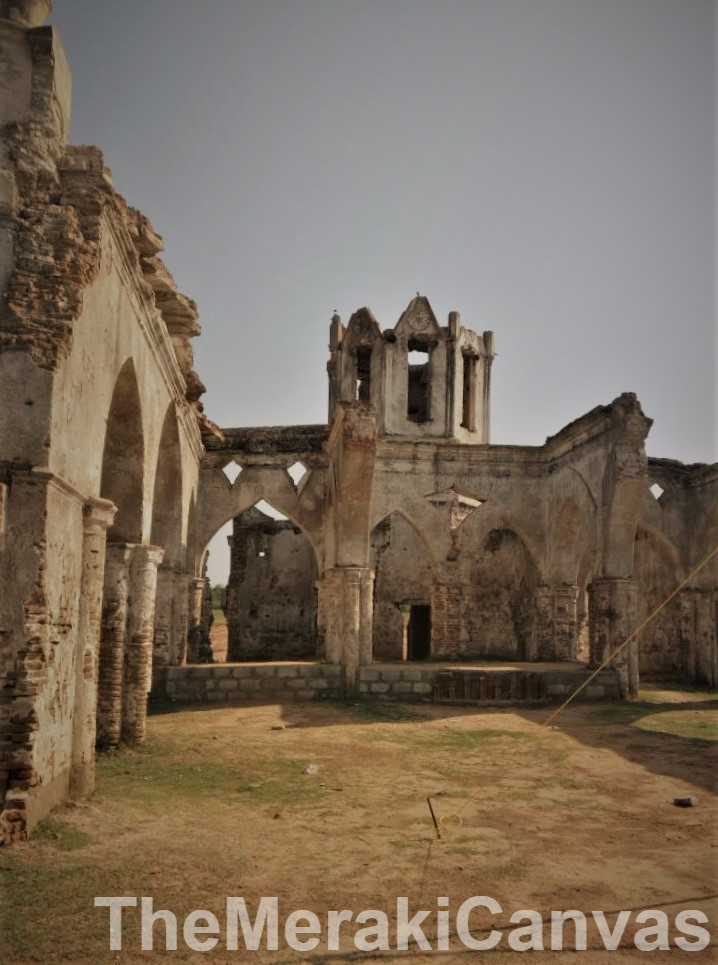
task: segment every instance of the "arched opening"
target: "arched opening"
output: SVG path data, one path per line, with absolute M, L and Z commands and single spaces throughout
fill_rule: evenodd
M 153 691 L 157 688 L 166 667 L 177 662 L 184 656 L 188 602 L 188 585 L 184 570 L 186 550 L 183 540 L 183 493 L 181 448 L 176 414 L 173 402 L 166 413 L 161 434 L 156 467 L 153 500 L 153 510 L 150 543 L 163 549 L 163 558 L 158 574 L 153 649 Z
M 203 622 L 207 627 L 206 631 L 208 638 L 204 653 L 209 657 L 208 647 L 214 663 L 223 663 L 227 661 L 228 641 L 227 604 L 227 590 L 230 574 L 230 543 L 233 531 L 233 521 L 231 520 L 221 526 L 208 543 L 202 563 L 202 573 L 207 582 L 204 600 Z
M 229 539 L 230 562 L 226 593 L 227 661 L 232 662 L 315 659 L 317 644 L 317 607 L 316 584 L 318 576 L 314 549 L 300 528 L 263 499 L 234 518 Z
M 172 403 L 167 412 L 164 421 L 159 446 L 154 488 L 151 539 L 152 545 L 163 547 L 164 553 L 163 565 L 177 566 L 184 564 L 185 550 L 182 539 L 182 507 L 183 503 L 182 486 L 182 463 L 180 441 L 176 414 Z
M 362 402 L 371 402 L 371 376 L 372 354 L 371 348 L 365 347 L 358 347 L 355 354 L 356 368 L 355 391 L 355 400 Z
M 538 580 L 537 568 L 525 544 L 513 529 L 506 528 L 494 528 L 485 536 L 473 558 L 470 577 L 470 585 L 464 604 L 463 626 L 468 638 L 464 647 L 465 655 L 483 659 L 528 660 L 534 658 L 535 597 Z
M 133 362 L 130 358 L 125 364 L 118 375 L 108 415 L 103 455 L 100 496 L 113 502 L 117 507 L 117 513 L 112 526 L 108 532 L 108 541 L 135 543 L 141 542 L 142 534 L 143 483 L 144 469 L 144 438 L 139 391 Z
M 119 373 L 109 408 L 103 455 L 100 496 L 113 502 L 118 510 L 107 537 L 99 661 L 97 706 L 97 743 L 99 747 L 116 746 L 122 737 L 133 739 L 142 737 L 148 686 L 147 676 L 151 668 L 135 659 L 151 642 L 151 631 L 144 616 L 150 603 L 154 609 L 154 583 L 151 601 L 143 590 L 149 587 L 145 579 L 147 562 L 139 551 L 143 528 L 144 438 L 139 390 L 133 361 L 128 360 Z
M 654 533 L 639 527 L 635 535 L 634 576 L 639 585 L 637 614 L 636 619 L 638 625 L 674 590 L 680 581 L 680 575 L 669 544 Z M 641 678 L 679 678 L 688 670 L 682 645 L 680 600 L 676 598 L 661 611 L 638 637 L 639 671 Z
M 373 528 L 371 536 L 371 564 L 375 574 L 373 620 L 373 654 L 375 659 L 388 661 L 425 659 L 431 656 L 431 601 L 433 578 L 433 568 L 425 544 L 412 524 L 400 512 L 393 512 Z
M 427 423 L 431 418 L 430 404 L 431 400 L 431 344 L 422 340 L 410 339 L 408 343 L 407 366 L 407 420 L 419 424 Z

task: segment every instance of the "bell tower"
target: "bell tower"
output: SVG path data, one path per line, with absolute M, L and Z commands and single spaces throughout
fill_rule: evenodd
M 493 332 L 487 331 L 480 335 L 462 326 L 457 312 L 450 312 L 447 327 L 440 326 L 427 298 L 418 294 L 409 304 L 394 328 L 381 331 L 375 317 L 367 307 L 354 312 L 346 328 L 337 314 L 333 316 L 330 330 L 329 391 L 329 417 L 331 421 L 336 401 L 360 401 L 372 403 L 376 407 L 379 435 L 416 439 L 441 437 L 469 444 L 488 444 L 490 440 L 490 371 L 494 356 Z

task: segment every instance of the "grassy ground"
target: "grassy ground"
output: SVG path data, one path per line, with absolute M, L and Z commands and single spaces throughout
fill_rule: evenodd
M 638 952 L 630 940 L 640 908 L 663 908 L 672 923 L 678 911 L 694 907 L 715 915 L 716 855 L 715 753 L 718 748 L 718 702 L 713 695 L 652 691 L 635 703 L 571 706 L 551 728 L 543 727 L 546 711 L 504 711 L 378 703 L 275 706 L 250 705 L 218 710 L 188 709 L 152 716 L 148 743 L 99 757 L 97 793 L 89 800 L 52 815 L 27 844 L 0 852 L 0 961 L 8 964 L 184 961 L 202 956 L 216 962 L 262 962 L 429 961 L 423 952 L 357 953 L 349 924 L 339 952 L 289 950 L 280 931 L 280 952 L 227 951 L 222 942 L 205 955 L 188 949 L 182 937 L 182 920 L 193 909 L 208 909 L 218 916 L 223 937 L 225 896 L 244 896 L 253 918 L 260 897 L 278 896 L 281 924 L 290 912 L 306 907 L 319 915 L 325 937 L 327 910 L 382 908 L 393 920 L 398 896 L 408 896 L 410 911 L 431 910 L 424 930 L 435 947 L 437 897 L 449 896 L 452 919 L 460 903 L 473 895 L 489 895 L 501 904 L 500 925 L 516 910 L 635 910 L 626 931 L 627 946 L 608 954 L 596 933 L 589 930 L 589 951 L 543 952 L 541 962 L 601 963 L 686 957 L 694 963 L 716 962 L 718 950 Z M 155 909 L 172 909 L 179 922 L 178 952 L 165 951 L 163 923 L 155 925 L 155 951 L 140 951 L 140 910 L 130 907 L 123 915 L 123 951 L 109 951 L 109 910 L 93 906 L 94 895 L 153 896 Z M 504 941 L 487 959 L 509 965 L 521 956 Z M 457 943 L 442 961 L 475 961 L 475 954 Z M 430 795 L 443 831 L 438 840 L 425 799 Z M 673 797 L 695 794 L 697 807 L 675 808 Z M 489 925 L 478 913 L 471 923 Z M 310 762 L 317 773 L 303 773 Z

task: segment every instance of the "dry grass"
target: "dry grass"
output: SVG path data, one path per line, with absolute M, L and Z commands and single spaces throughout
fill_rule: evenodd
M 713 786 L 718 732 L 718 703 L 701 694 L 647 693 L 639 703 L 569 708 L 554 729 L 542 727 L 543 711 L 506 712 L 383 704 L 248 705 L 222 710 L 184 710 L 152 716 L 148 744 L 99 758 L 97 793 L 88 801 L 53 815 L 27 845 L 0 852 L 0 962 L 77 963 L 184 961 L 201 954 L 187 949 L 181 938 L 181 921 L 192 909 L 209 908 L 222 920 L 226 895 L 244 896 L 252 912 L 261 896 L 278 896 L 281 922 L 293 910 L 309 908 L 325 922 L 328 909 L 384 909 L 392 918 L 398 896 L 408 896 L 411 910 L 436 909 L 438 895 L 449 895 L 453 911 L 470 895 L 490 895 L 501 903 L 506 919 L 516 909 L 634 909 L 665 904 L 671 917 L 686 907 L 711 908 L 705 897 L 716 891 L 716 805 Z M 108 911 L 92 906 L 95 895 L 152 895 L 155 908 L 171 908 L 180 922 L 179 951 L 164 952 L 162 924 L 156 926 L 156 952 L 140 952 L 139 912 L 125 912 L 123 952 L 109 952 Z M 284 952 L 229 952 L 220 946 L 203 956 L 213 961 L 350 961 L 349 953 L 292 953 L 279 939 Z M 545 952 L 540 961 L 605 962 L 607 951 Z M 633 947 L 611 953 L 610 962 L 651 959 L 668 952 L 639 952 Z M 714 961 L 715 949 L 690 954 L 673 947 L 669 955 L 703 963 Z M 425 801 L 428 794 L 444 824 L 442 839 L 437 841 Z M 675 795 L 696 794 L 699 807 L 682 810 L 671 805 Z M 510 965 L 518 954 L 505 949 L 483 956 Z M 315 775 L 301 773 L 309 761 L 319 766 Z M 468 961 L 468 952 L 442 959 Z M 378 960 L 371 954 L 354 952 L 363 961 Z M 429 960 L 414 950 L 411 962 Z M 425 931 L 435 933 L 434 914 Z M 394 953 L 379 960 L 404 960 Z

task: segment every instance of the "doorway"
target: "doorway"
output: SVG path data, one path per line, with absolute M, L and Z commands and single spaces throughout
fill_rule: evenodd
M 409 661 L 416 661 L 428 659 L 431 653 L 431 613 L 429 604 L 412 604 L 410 614 L 408 626 L 408 641 L 407 656 Z

